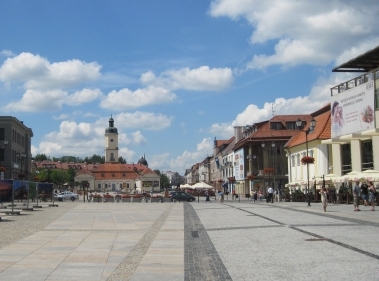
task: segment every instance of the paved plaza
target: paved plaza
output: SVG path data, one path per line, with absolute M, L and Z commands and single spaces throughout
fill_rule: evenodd
M 371 212 L 369 207 L 361 206 L 361 212 L 354 212 L 351 204 L 330 204 L 325 214 L 319 202 L 307 208 L 306 203 L 293 202 L 269 203 L 264 202 L 234 201 L 229 199 L 222 204 L 215 201 L 211 203 L 200 202 L 184 203 L 107 203 L 59 202 L 59 207 L 49 207 L 45 204 L 42 209 L 23 213 L 19 216 L 4 216 L 1 212 L 0 237 L 0 280 L 165 280 L 379 280 L 379 248 L 377 244 L 379 225 L 379 211 Z

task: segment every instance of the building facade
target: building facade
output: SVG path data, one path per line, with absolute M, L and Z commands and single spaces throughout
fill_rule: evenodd
M 0 166 L 5 167 L 4 179 L 29 179 L 30 175 L 31 149 L 31 138 L 33 137 L 33 133 L 32 129 L 24 125 L 23 121 L 20 121 L 16 118 L 11 116 L 0 116 Z

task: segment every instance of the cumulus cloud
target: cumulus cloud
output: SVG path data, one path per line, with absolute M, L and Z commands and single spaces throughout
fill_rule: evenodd
M 164 153 L 155 155 L 149 157 L 149 166 L 154 167 L 169 167 L 169 169 L 181 173 L 180 171 L 184 171 L 188 168 L 205 158 L 205 155 L 209 155 L 213 153 L 213 141 L 209 138 L 203 138 L 200 143 L 196 145 L 196 150 L 191 152 L 186 150 L 180 155 L 175 158 L 169 158 L 172 156 L 168 153 Z
M 147 139 L 144 137 L 140 131 L 135 131 L 137 132 L 132 133 L 133 138 L 133 142 L 136 144 L 141 145 L 141 144 L 145 144 L 147 143 Z
M 61 109 L 64 103 L 68 96 L 67 92 L 58 89 L 44 92 L 34 90 L 30 89 L 25 92 L 21 100 L 17 101 L 11 102 L 0 108 L 6 112 L 20 112 L 18 111 L 29 112 L 54 111 Z
M 7 57 L 11 57 L 16 55 L 12 52 L 13 51 L 8 50 L 4 50 L 0 52 L 0 55 Z
M 84 89 L 76 92 L 68 96 L 68 99 L 64 102 L 68 105 L 73 106 L 78 106 L 82 104 L 91 102 L 98 99 L 102 97 L 102 92 L 98 89 L 88 89 Z
M 39 112 L 46 111 L 50 112 L 53 111 L 60 110 L 64 104 L 72 106 L 78 106 L 84 103 L 88 103 L 101 97 L 102 95 L 101 91 L 97 89 L 93 90 L 89 89 L 84 89 L 80 91 L 70 94 L 67 92 L 60 89 L 44 91 L 29 89 L 22 96 L 21 100 L 17 101 L 11 102 L 0 108 L 6 112 Z
M 309 95 L 286 99 L 284 98 L 277 98 L 272 103 L 267 102 L 260 108 L 254 104 L 249 104 L 241 113 L 237 114 L 233 121 L 226 123 L 216 123 L 211 126 L 209 130 L 213 134 L 221 137 L 227 139 L 234 135 L 234 126 L 240 126 L 251 125 L 255 123 L 271 119 L 273 116 L 273 109 L 275 115 L 309 114 L 319 109 L 329 103 L 330 97 L 330 89 L 343 81 L 348 80 L 351 74 L 342 74 L 338 76 L 326 78 L 320 78 L 310 91 Z
M 339 56 L 350 50 L 351 46 L 364 46 L 364 48 L 376 46 L 379 38 L 379 30 L 375 28 L 379 6 L 372 0 L 354 1 L 331 1 L 326 0 L 314 1 L 278 0 L 274 1 L 242 0 L 216 0 L 211 3 L 209 14 L 214 17 L 226 16 L 234 20 L 246 20 L 254 30 L 250 38 L 250 44 L 256 44 L 270 42 L 276 42 L 273 54 L 256 54 L 247 65 L 247 69 L 262 69 L 272 65 L 292 66 L 304 63 L 313 64 L 327 64 L 335 59 L 339 60 Z
M 130 109 L 149 105 L 154 104 L 158 104 L 171 102 L 177 99 L 176 95 L 169 90 L 161 87 L 150 86 L 132 91 L 126 88 L 119 91 L 112 91 L 101 101 L 100 106 L 105 109 L 120 110 Z
M 115 124 L 117 124 L 117 128 L 135 128 L 155 131 L 164 129 L 170 126 L 174 117 L 169 117 L 163 114 L 159 114 L 150 112 L 137 111 L 132 113 L 130 112 L 124 112 L 111 116 L 114 120 Z M 108 124 L 109 117 L 103 117 L 97 120 L 95 124 L 100 128 L 104 128 L 104 124 Z M 102 129 L 102 135 L 104 130 Z
M 157 77 L 151 70 L 141 75 L 141 82 L 143 83 L 174 90 L 177 89 L 181 89 L 199 91 L 216 91 L 223 90 L 231 86 L 234 80 L 234 77 L 231 68 L 209 68 L 209 66 L 202 66 L 195 69 L 185 68 L 174 70 L 165 71 Z
M 40 90 L 64 88 L 78 85 L 78 84 L 97 79 L 100 75 L 101 66 L 95 62 L 87 63 L 75 59 L 62 62 L 51 63 L 46 59 L 40 56 L 25 52 L 14 57 L 6 59 L 2 66 L 0 68 L 0 81 L 9 83 L 18 82 L 24 83 L 24 87 L 27 89 L 40 89 Z

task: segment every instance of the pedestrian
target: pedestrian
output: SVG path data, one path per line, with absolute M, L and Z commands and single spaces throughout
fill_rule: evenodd
M 211 203 L 210 196 L 209 197 L 209 192 L 207 191 L 205 195 L 206 195 L 206 204 L 207 202 Z
M 326 208 L 328 203 L 327 196 L 327 192 L 325 187 L 323 185 L 320 191 L 321 199 L 321 200 L 324 211 L 325 212 L 326 212 Z
M 232 200 L 236 200 L 236 196 L 235 189 L 233 189 L 232 198 Z
M 258 193 L 259 201 L 262 201 L 262 193 L 259 189 Z
M 376 197 L 377 193 L 375 187 L 374 187 L 372 182 L 368 182 L 369 201 L 371 203 L 371 207 L 370 211 L 375 211 Z
M 258 193 L 256 190 L 253 195 L 254 199 L 254 202 L 258 200 Z
M 363 183 L 362 183 L 361 187 L 362 201 L 363 199 L 364 206 L 368 206 L 368 201 L 367 203 L 368 197 L 368 186 L 365 182 Z
M 273 192 L 274 192 L 272 187 L 270 186 L 267 191 L 268 192 L 267 203 L 271 202 L 272 204 L 273 202 Z
M 360 192 L 359 181 L 356 181 L 353 187 L 353 199 L 354 207 L 354 211 L 362 211 L 359 209 L 360 197 Z

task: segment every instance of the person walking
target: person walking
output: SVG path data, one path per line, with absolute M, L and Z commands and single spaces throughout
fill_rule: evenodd
M 205 195 L 206 195 L 206 204 L 207 202 L 211 203 L 210 196 L 209 197 L 209 192 L 207 191 Z
M 258 199 L 258 193 L 256 190 L 253 195 L 254 201 L 255 203 Z
M 272 187 L 270 186 L 267 191 L 268 192 L 267 203 L 271 202 L 272 204 L 273 202 L 273 192 L 274 192 Z
M 353 199 L 354 207 L 354 211 L 362 211 L 359 209 L 360 197 L 360 192 L 359 181 L 356 181 L 353 187 Z
M 259 189 L 258 194 L 259 201 L 262 201 L 262 193 Z
M 326 208 L 328 203 L 327 196 L 327 192 L 325 187 L 323 185 L 320 191 L 321 199 L 321 200 L 324 211 L 325 212 L 326 212 Z
M 372 182 L 368 182 L 369 201 L 371 203 L 371 207 L 370 211 L 375 211 L 376 197 L 377 193 L 375 187 L 374 187 Z
M 364 206 L 368 206 L 368 201 L 367 203 L 368 197 L 368 186 L 365 182 L 363 183 L 362 183 L 361 187 L 362 201 L 363 199 Z

